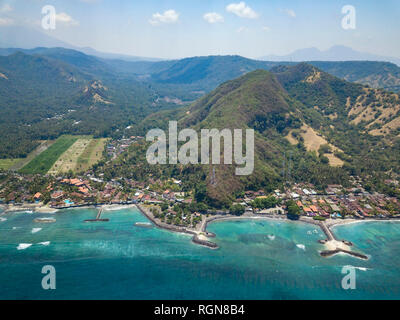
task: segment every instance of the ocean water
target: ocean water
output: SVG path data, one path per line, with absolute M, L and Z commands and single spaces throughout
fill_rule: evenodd
M 148 222 L 135 208 L 125 208 L 120 210 L 104 211 L 102 218 L 109 218 L 110 222 L 83 223 L 85 219 L 95 218 L 97 212 L 93 209 L 75 209 L 59 211 L 54 214 L 9 213 L 1 215 L 0 224 L 0 299 L 400 299 L 400 224 L 383 222 L 361 223 L 335 227 L 334 231 L 340 237 L 354 242 L 356 249 L 370 256 L 368 262 L 345 255 L 338 255 L 328 258 L 319 257 L 319 251 L 324 248 L 316 240 L 324 238 L 323 232 L 314 226 L 298 222 L 259 220 L 248 220 L 217 222 L 210 224 L 208 229 L 218 236 L 214 239 L 221 248 L 214 250 L 193 244 L 188 235 L 173 233 L 155 228 L 146 228 L 135 226 L 135 222 Z M 56 290 L 42 290 L 42 268 L 47 264 L 56 268 Z M 344 290 L 341 285 L 343 266 L 356 266 L 356 290 Z M 52 217 L 56 219 L 55 223 L 47 224 L 35 223 L 34 218 Z

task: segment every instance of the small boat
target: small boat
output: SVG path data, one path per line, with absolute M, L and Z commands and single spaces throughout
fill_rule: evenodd
M 136 222 L 135 225 L 136 226 L 148 228 L 151 228 L 153 226 L 152 223 L 148 222 Z

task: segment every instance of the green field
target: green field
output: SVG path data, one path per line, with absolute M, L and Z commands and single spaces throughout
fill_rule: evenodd
M 56 140 L 50 147 L 41 153 L 21 169 L 20 172 L 26 174 L 46 174 L 61 155 L 77 141 L 81 137 L 79 136 L 63 135 Z
M 0 159 L 0 170 L 7 170 L 9 169 L 16 164 L 22 160 L 20 159 Z
M 75 171 L 78 172 L 86 171 L 87 170 L 96 163 L 100 161 L 102 157 L 104 149 L 108 139 L 102 138 L 104 139 L 93 139 L 80 156 L 77 160 Z

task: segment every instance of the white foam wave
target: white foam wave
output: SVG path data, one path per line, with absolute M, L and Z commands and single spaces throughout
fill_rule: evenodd
M 115 211 L 122 210 L 128 208 L 125 206 L 116 206 L 114 207 L 103 207 L 104 211 Z
M 305 250 L 305 245 L 303 244 L 296 244 L 296 246 L 300 249 Z
M 273 241 L 274 239 L 275 241 L 275 235 L 268 235 L 268 238 Z
M 31 246 L 33 245 L 29 243 L 20 243 L 17 248 L 17 250 L 22 250 L 26 249 Z
M 43 242 L 37 243 L 44 246 L 48 246 L 51 242 L 50 241 L 47 241 Z
M 32 234 L 36 233 L 42 230 L 42 228 L 33 228 L 31 232 L 32 232 Z
M 357 270 L 364 271 L 372 270 L 371 268 L 361 267 L 354 266 L 350 265 L 346 266 L 345 267 L 353 268 Z

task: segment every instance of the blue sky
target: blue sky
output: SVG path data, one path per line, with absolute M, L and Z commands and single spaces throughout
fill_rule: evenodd
M 400 2 L 396 0 L 328 0 L 250 0 L 244 1 L 236 0 L 87 0 L 0 0 L 0 33 L 2 27 L 9 24 L 22 25 L 40 30 L 41 8 L 47 4 L 55 7 L 58 16 L 56 30 L 46 31 L 49 35 L 74 45 L 84 47 L 89 46 L 101 51 L 151 57 L 176 58 L 191 56 L 217 54 L 237 54 L 254 58 L 272 54 L 284 55 L 298 49 L 312 47 L 327 49 L 334 45 L 345 45 L 357 50 L 382 55 L 400 57 L 400 43 L 399 39 L 400 23 Z M 343 15 L 341 11 L 344 5 L 353 5 L 356 10 L 356 30 L 344 30 L 341 25 Z

